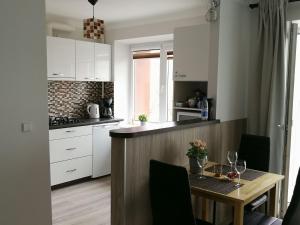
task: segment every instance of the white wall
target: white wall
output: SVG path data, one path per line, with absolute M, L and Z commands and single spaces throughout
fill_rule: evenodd
M 0 53 L 0 124 L 0 176 L 1 180 L 0 195 L 0 225 L 51 225 L 51 209 L 49 163 L 48 134 L 47 91 L 46 60 L 45 19 L 45 8 L 44 1 L 28 0 L 24 1 L 14 0 L 0 1 L 0 26 L 1 30 Z M 22 133 L 21 128 L 21 122 L 32 122 L 32 132 Z
M 46 19 L 47 27 L 47 35 L 51 36 L 55 36 L 73 39 L 80 40 L 84 40 L 83 33 L 83 21 L 78 19 L 69 18 L 58 16 L 47 15 Z M 51 30 L 53 31 L 52 35 L 51 32 L 48 25 L 52 23 L 53 22 L 67 25 L 75 29 L 73 30 L 75 31 L 67 32 L 55 30 Z
M 250 26 L 250 11 L 248 5 L 239 0 L 225 1 L 227 0 L 221 2 L 220 11 L 219 38 L 218 64 L 217 91 L 217 110 L 216 117 L 222 121 L 228 121 L 247 117 L 247 80 L 249 65 Z
M 114 48 L 113 61 L 114 91 L 114 96 L 115 118 L 123 118 L 129 122 L 131 122 L 133 113 L 131 94 L 132 89 L 131 72 L 131 67 L 130 46 L 129 41 L 132 45 L 135 39 L 139 44 L 141 39 L 145 40 L 145 37 L 152 37 L 157 40 L 162 37 L 164 38 L 169 35 L 173 34 L 175 27 L 196 25 L 206 22 L 203 16 L 198 16 L 200 17 L 177 20 L 152 23 L 127 27 L 110 28 L 106 29 L 106 43 L 112 43 Z
M 115 40 L 120 40 L 138 38 L 151 36 L 155 36 L 169 34 L 173 34 L 174 28 L 177 27 L 188 26 L 206 23 L 204 16 L 197 16 L 197 17 L 167 20 L 161 21 L 149 21 L 145 20 L 147 23 L 142 24 L 140 20 L 135 23 L 132 23 L 115 25 L 105 24 L 105 43 L 113 44 Z M 47 23 L 56 22 L 64 24 L 69 25 L 75 29 L 73 32 L 54 31 L 54 36 L 58 36 L 67 38 L 71 38 L 80 40 L 84 40 L 83 35 L 83 24 L 82 20 L 57 16 L 47 15 Z
M 106 32 L 106 41 L 109 43 L 113 43 L 114 40 L 119 40 L 135 38 L 142 37 L 162 35 L 169 34 L 173 34 L 176 27 L 180 27 L 196 25 L 201 24 L 206 22 L 205 18 L 203 16 L 199 16 L 199 17 L 168 21 L 138 25 L 128 27 L 111 28 L 107 27 Z

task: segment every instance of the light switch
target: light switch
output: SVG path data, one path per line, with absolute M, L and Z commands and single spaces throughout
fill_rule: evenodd
M 32 130 L 32 122 L 23 122 L 22 125 L 22 132 L 31 132 Z

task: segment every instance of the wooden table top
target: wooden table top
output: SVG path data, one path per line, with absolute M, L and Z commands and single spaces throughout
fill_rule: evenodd
M 243 180 L 243 178 L 240 182 L 245 185 L 233 191 L 227 195 L 211 191 L 207 189 L 202 189 L 196 186 L 191 186 L 191 191 L 193 194 L 200 195 L 216 200 L 223 202 L 240 202 L 244 204 L 247 204 L 255 199 L 259 196 L 266 192 L 276 185 L 280 181 L 284 179 L 285 176 L 272 173 L 265 173 L 265 174 L 252 181 Z M 204 171 L 204 175 L 214 177 L 214 173 Z M 209 162 L 206 168 L 212 166 L 217 163 Z M 237 178 L 233 181 L 237 182 Z M 218 178 L 223 180 L 224 178 Z

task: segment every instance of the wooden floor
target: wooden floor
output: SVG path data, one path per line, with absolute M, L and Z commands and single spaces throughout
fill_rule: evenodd
M 102 178 L 58 189 L 52 191 L 52 215 L 53 225 L 110 225 L 110 208 L 111 200 L 110 181 L 110 177 Z

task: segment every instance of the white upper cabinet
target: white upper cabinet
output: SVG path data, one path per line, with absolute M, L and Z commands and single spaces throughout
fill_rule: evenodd
M 95 43 L 95 81 L 111 81 L 111 46 L 106 44 L 103 44 Z
M 94 75 L 95 60 L 94 59 L 94 42 L 76 41 L 76 80 L 79 81 L 94 81 L 95 76 Z
M 210 48 L 210 28 L 209 24 L 204 24 L 200 25 L 187 27 L 176 28 L 174 32 L 174 81 L 208 81 L 209 66 Z
M 96 43 L 92 42 L 75 40 L 55 37 L 47 36 L 47 52 L 48 80 L 65 80 L 88 81 L 111 81 L 111 46 L 106 44 Z
M 61 38 L 55 37 L 47 37 L 47 65 L 48 71 L 47 69 L 48 79 L 51 80 L 75 80 L 75 40 Z

